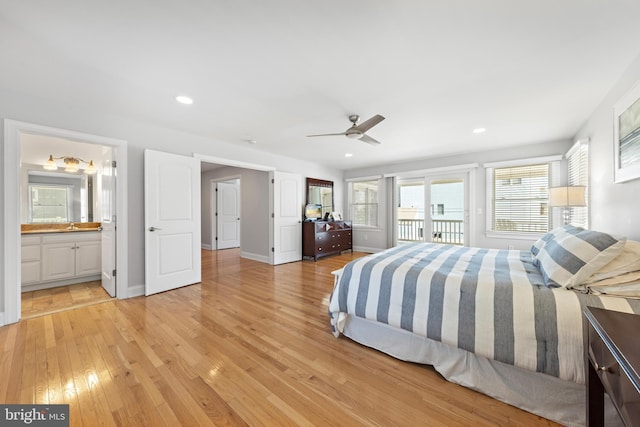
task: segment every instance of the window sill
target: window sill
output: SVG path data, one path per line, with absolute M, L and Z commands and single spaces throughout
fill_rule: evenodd
M 356 231 L 365 231 L 378 232 L 382 231 L 382 229 L 376 226 L 356 225 L 352 225 L 353 230 Z
M 535 241 L 546 233 L 528 233 L 506 232 L 489 231 L 484 233 L 487 238 L 505 239 L 520 240 L 526 240 Z

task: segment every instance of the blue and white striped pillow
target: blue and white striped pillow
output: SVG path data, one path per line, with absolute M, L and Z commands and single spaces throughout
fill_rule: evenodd
M 588 230 L 583 230 L 574 234 L 564 233 L 546 242 L 536 255 L 542 275 L 547 286 L 571 288 L 584 282 L 593 274 L 611 261 L 622 252 L 626 241 L 626 237 L 615 237 L 605 233 Z
M 545 234 L 541 237 L 533 244 L 531 248 L 531 252 L 534 258 L 536 257 L 538 253 L 543 247 L 546 243 L 559 237 L 563 236 L 567 234 L 576 234 L 585 229 L 568 224 L 561 227 L 556 228 Z

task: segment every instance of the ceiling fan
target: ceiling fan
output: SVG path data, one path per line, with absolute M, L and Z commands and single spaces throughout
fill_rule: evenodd
M 376 115 L 358 125 L 359 115 L 351 115 L 347 118 L 352 122 L 352 126 L 345 131 L 340 133 L 309 135 L 307 137 L 330 136 L 344 135 L 348 138 L 354 139 L 358 139 L 373 145 L 381 143 L 364 133 L 386 118 L 380 115 Z

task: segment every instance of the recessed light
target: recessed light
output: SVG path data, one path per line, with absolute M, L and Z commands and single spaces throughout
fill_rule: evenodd
M 190 97 L 184 96 L 177 96 L 176 99 L 177 102 L 184 104 L 189 105 L 193 103 L 193 101 Z
M 477 128 L 472 131 L 472 132 L 476 134 L 484 133 L 487 130 L 484 128 Z
M 256 142 L 258 141 L 250 139 L 246 141 L 248 142 L 248 143 L 253 145 L 258 143 Z
M 345 153 L 345 157 L 346 157 L 348 158 L 353 156 L 353 154 L 351 153 Z

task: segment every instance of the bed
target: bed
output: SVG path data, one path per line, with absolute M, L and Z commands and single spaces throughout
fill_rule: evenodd
M 474 389 L 520 408 L 566 425 L 583 425 L 585 421 L 584 398 L 583 309 L 589 306 L 640 314 L 639 285 L 640 279 L 640 244 L 623 238 L 566 225 L 544 235 L 527 251 L 488 249 L 427 243 L 405 244 L 352 261 L 335 273 L 335 285 L 329 303 L 332 332 L 337 336 L 343 334 L 360 343 L 407 361 L 429 364 L 449 380 Z M 608 425 L 618 422 L 615 409 L 609 406 Z

